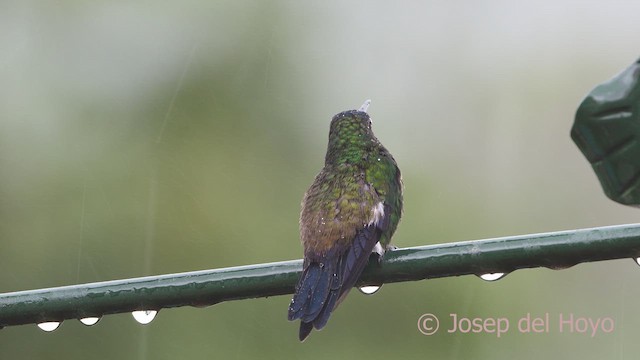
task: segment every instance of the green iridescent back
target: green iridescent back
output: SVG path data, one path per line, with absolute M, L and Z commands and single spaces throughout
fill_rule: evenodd
M 305 255 L 312 257 L 320 255 L 335 246 L 348 246 L 356 232 L 374 220 L 373 207 L 382 202 L 389 219 L 380 241 L 382 245 L 388 245 L 397 226 L 402 212 L 402 186 L 401 175 L 394 159 L 374 135 L 371 129 L 371 119 L 366 112 L 352 110 L 340 113 L 333 118 L 330 126 L 329 143 L 324 166 L 305 195 L 300 221 L 301 239 L 305 246 Z

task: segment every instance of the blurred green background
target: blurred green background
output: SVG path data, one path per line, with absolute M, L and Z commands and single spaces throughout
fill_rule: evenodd
M 330 118 L 342 110 L 357 108 L 369 97 L 376 135 L 395 156 L 405 179 L 405 214 L 393 242 L 400 247 L 636 222 L 640 212 L 606 199 L 591 168 L 568 137 L 576 106 L 590 89 L 637 60 L 640 2 L 531 2 L 487 1 L 375 2 L 213 1 L 157 2 L 2 1 L 0 9 L 0 292 L 5 292 L 105 280 L 293 259 L 301 257 L 297 226 L 300 198 L 322 165 Z M 51 334 L 30 325 L 0 330 L 1 359 L 143 359 L 262 358 L 317 359 L 355 358 L 596 359 L 633 359 L 640 350 L 640 312 L 633 299 L 640 297 L 640 269 L 630 259 L 580 265 L 564 271 L 541 269 L 518 271 L 492 284 L 472 276 L 387 285 L 372 297 L 353 292 L 332 317 L 327 327 L 300 345 L 297 339 L 298 324 L 285 320 L 289 296 L 224 303 L 204 309 L 186 308 L 163 310 L 150 325 L 140 326 L 127 314 L 107 316 L 93 328 L 69 320 Z M 436 313 L 444 327 L 450 327 L 449 315 L 511 318 L 511 325 L 528 313 L 538 316 L 548 312 L 552 320 L 550 333 L 522 334 L 514 329 L 499 339 L 493 334 L 420 334 L 415 324 L 422 313 Z M 591 318 L 612 317 L 616 328 L 609 334 L 558 333 L 556 324 L 560 313 Z

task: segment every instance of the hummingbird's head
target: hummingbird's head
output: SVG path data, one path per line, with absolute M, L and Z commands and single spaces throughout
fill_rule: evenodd
M 349 110 L 340 113 L 334 116 L 331 122 L 329 135 L 330 143 L 332 139 L 339 144 L 342 143 L 356 143 L 366 139 L 365 138 L 373 136 L 371 126 L 372 122 L 370 116 L 365 112 L 358 110 Z
M 329 143 L 327 151 L 326 162 L 331 163 L 336 161 L 339 163 L 356 161 L 363 153 L 379 144 L 372 131 L 372 122 L 370 116 L 366 113 L 366 109 L 370 101 L 368 101 L 358 110 L 350 110 L 342 112 L 334 116 L 331 122 L 329 136 Z

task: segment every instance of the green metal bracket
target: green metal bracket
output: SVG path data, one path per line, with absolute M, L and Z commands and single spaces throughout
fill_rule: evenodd
M 640 206 L 640 84 L 639 80 L 640 72 L 640 59 L 614 78 L 596 87 L 583 101 L 577 111 L 574 124 L 571 133 L 572 138 L 592 166 L 599 180 L 606 195 L 611 199 L 622 204 Z
M 102 316 L 108 314 L 186 306 L 206 306 L 224 301 L 272 296 L 292 293 L 302 267 L 302 260 L 282 262 L 200 271 L 94 283 L 45 289 L 0 294 L 0 326 L 62 321 L 66 319 L 78 319 Z M 528 235 L 399 249 L 387 253 L 382 263 L 371 261 L 362 276 L 357 286 L 369 285 L 471 274 L 476 275 L 493 274 L 495 278 L 518 269 L 541 267 L 560 269 L 572 266 L 579 263 L 624 258 L 635 258 L 640 256 L 640 224 L 626 225 Z

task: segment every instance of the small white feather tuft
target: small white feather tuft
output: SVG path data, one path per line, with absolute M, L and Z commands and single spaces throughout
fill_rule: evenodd
M 373 206 L 372 210 L 372 217 L 370 223 L 369 221 L 369 225 L 373 225 L 372 224 L 377 226 L 384 216 L 384 207 L 382 202 L 378 202 L 377 204 Z
M 357 110 L 363 112 L 367 112 L 369 105 L 370 107 L 371 101 L 372 100 L 368 99 L 363 103 L 363 105 Z

